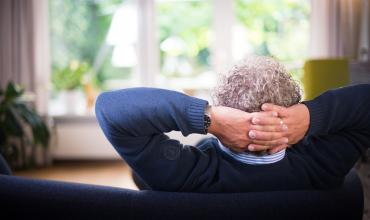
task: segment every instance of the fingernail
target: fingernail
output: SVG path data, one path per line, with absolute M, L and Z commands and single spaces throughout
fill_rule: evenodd
M 279 116 L 278 115 L 278 113 L 276 112 L 272 112 L 272 115 L 275 117 Z
M 287 125 L 283 124 L 282 127 L 283 131 L 287 131 L 288 129 Z
M 249 145 L 248 148 L 248 150 L 253 151 L 255 149 L 253 145 Z
M 253 139 L 256 137 L 256 133 L 254 131 L 250 131 L 249 133 L 249 137 Z
M 265 104 L 263 104 L 261 108 L 262 110 L 266 110 L 267 109 L 267 105 Z
M 288 143 L 288 138 L 286 138 L 282 141 L 286 144 Z
M 260 121 L 260 119 L 258 118 L 252 118 L 252 123 L 254 124 L 258 124 Z

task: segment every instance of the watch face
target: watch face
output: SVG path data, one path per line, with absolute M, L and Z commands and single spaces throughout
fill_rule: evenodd
M 204 123 L 205 133 L 209 132 L 208 131 L 208 129 L 211 124 L 211 118 L 207 115 L 205 113 L 204 118 Z

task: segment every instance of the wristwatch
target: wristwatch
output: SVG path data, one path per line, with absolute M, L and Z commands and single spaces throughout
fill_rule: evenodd
M 206 135 L 208 132 L 208 128 L 210 127 L 211 123 L 211 118 L 210 111 L 211 105 L 207 105 L 205 109 L 204 118 L 204 131 Z

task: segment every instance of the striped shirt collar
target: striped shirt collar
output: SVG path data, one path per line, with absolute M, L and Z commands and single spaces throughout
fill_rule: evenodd
M 239 153 L 232 151 L 229 148 L 225 147 L 218 139 L 218 144 L 221 150 L 235 159 L 243 163 L 254 165 L 269 164 L 277 162 L 283 159 L 285 155 L 285 149 L 273 154 L 270 154 L 258 155 L 248 152 Z

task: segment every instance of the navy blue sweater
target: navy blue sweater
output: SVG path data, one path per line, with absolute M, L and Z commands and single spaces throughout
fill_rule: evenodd
M 135 172 L 154 190 L 173 191 L 218 192 L 236 192 L 327 188 L 339 186 L 342 182 L 344 177 L 353 166 L 361 154 L 370 145 L 370 85 L 358 85 L 325 92 L 314 100 L 305 102 L 310 112 L 310 127 L 304 140 L 289 148 L 284 159 L 276 163 L 263 165 L 250 165 L 239 162 L 219 149 L 216 139 L 212 139 L 197 147 L 183 145 L 176 140 L 171 139 L 163 133 L 175 130 L 181 131 L 184 136 L 194 133 L 204 133 L 203 116 L 207 101 L 169 90 L 150 88 L 134 88 L 102 93 L 97 99 L 96 108 L 96 116 L 105 135 L 118 152 Z

